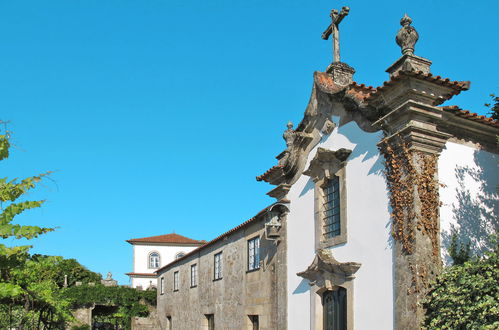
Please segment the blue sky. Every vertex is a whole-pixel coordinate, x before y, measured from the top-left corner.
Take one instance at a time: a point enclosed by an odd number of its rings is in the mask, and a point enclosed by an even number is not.
[[[129,282],[124,273],[132,270],[132,249],[125,239],[175,232],[192,238],[209,240],[251,217],[272,201],[265,194],[271,187],[254,179],[275,163],[274,157],[286,147],[281,136],[288,120],[299,123],[309,98],[313,71],[325,69],[331,60],[331,42],[321,40],[321,33],[329,25],[329,9],[350,5],[350,14],[341,24],[342,60],[356,69],[355,81],[378,87],[389,76],[383,71],[401,55],[394,41],[401,17],[408,12],[420,36],[415,54],[433,60],[432,73],[456,80],[471,80],[471,89],[446,103],[484,114],[490,93],[498,93],[497,1],[482,1],[471,4],[466,1],[246,1],[196,1],[192,0],[106,1],[25,1],[0,1],[0,119],[8,121],[14,146],[9,159],[0,163],[3,176],[20,178],[49,170],[55,172],[28,198],[48,200],[43,208],[18,216],[19,223],[59,227],[56,231],[33,241],[33,252],[75,258],[92,270],[105,274],[110,270],[123,285]]]

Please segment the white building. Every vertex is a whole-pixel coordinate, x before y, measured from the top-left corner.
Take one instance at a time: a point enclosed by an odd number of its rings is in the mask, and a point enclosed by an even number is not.
[[[135,288],[140,287],[145,290],[151,286],[156,286],[156,275],[154,272],[159,268],[171,262],[176,259],[181,257],[205,243],[205,241],[195,240],[173,233],[163,235],[126,240],[133,246],[133,272],[127,273],[131,280],[131,286]]]
[[[499,134],[499,121],[472,113],[455,106],[441,106],[454,96],[468,89],[471,83],[434,76],[430,71],[431,61],[413,54],[418,37],[409,17],[404,16],[396,40],[402,50],[402,56],[387,69],[389,79],[376,89],[353,81],[354,69],[339,60],[339,49],[332,64],[323,72],[314,72],[311,97],[302,119],[295,129],[290,122],[284,134],[286,149],[277,156],[278,163],[256,179],[275,186],[267,193],[277,201],[252,218],[185,256],[158,269],[158,313],[163,329],[291,329],[296,330],[419,329],[424,313],[421,302],[431,283],[441,271],[452,231],[457,233],[464,243],[470,242],[475,253],[480,253],[488,246],[487,237],[498,228],[499,203],[497,162],[499,151],[496,138]],[[274,299],[264,297],[269,291]],[[255,255],[261,263],[254,265]],[[348,12],[346,8],[341,13],[343,18]]]

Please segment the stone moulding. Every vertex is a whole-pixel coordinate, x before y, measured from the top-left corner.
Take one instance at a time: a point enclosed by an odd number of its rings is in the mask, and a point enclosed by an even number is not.
[[[315,156],[312,160],[308,169],[303,172],[303,174],[311,177],[315,181],[323,175],[329,177],[335,173],[330,173],[334,168],[339,169],[341,162],[345,161],[351,153],[353,151],[343,148],[334,151],[322,148],[318,148]]]
[[[324,278],[324,274],[344,276],[347,279],[353,279],[355,274],[361,266],[361,263],[353,262],[338,262],[333,256],[331,250],[325,249],[319,249],[316,253],[315,258],[305,271],[297,273],[297,275],[308,280],[312,283],[322,279],[329,279],[329,275]],[[334,283],[334,279],[332,285],[338,285],[342,283]]]

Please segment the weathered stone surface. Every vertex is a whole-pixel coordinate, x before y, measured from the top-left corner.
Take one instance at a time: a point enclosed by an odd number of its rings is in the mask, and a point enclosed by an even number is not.
[[[281,218],[280,240],[266,240],[265,235],[265,223],[268,219],[262,216],[248,226],[232,233],[212,245],[202,249],[197,253],[179,261],[171,267],[159,272],[158,278],[164,277],[165,284],[164,295],[158,290],[158,312],[162,328],[166,328],[169,316],[174,329],[205,329],[207,325],[206,315],[213,314],[216,329],[250,329],[249,315],[258,315],[260,329],[286,329],[286,280],[285,237],[286,227],[285,220]],[[248,240],[260,236],[260,269],[248,271]],[[223,268],[223,279],[214,280],[214,254],[222,252]],[[192,264],[197,264],[198,274],[198,285],[191,288],[191,274],[190,269]],[[179,271],[179,291],[173,291],[173,275],[175,271]]]

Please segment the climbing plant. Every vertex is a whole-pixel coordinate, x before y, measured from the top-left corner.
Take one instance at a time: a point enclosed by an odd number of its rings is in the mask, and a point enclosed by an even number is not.
[[[94,317],[96,316],[100,322],[116,323],[126,329],[130,329],[131,325],[131,319],[138,316],[143,317],[148,316],[149,312],[148,304],[152,306],[156,305],[156,290],[143,291],[132,288],[119,286],[112,286],[108,287],[99,284],[91,286],[87,285],[69,287],[63,291],[63,296],[71,302],[71,307],[75,309],[98,305],[102,307],[94,310]]]

